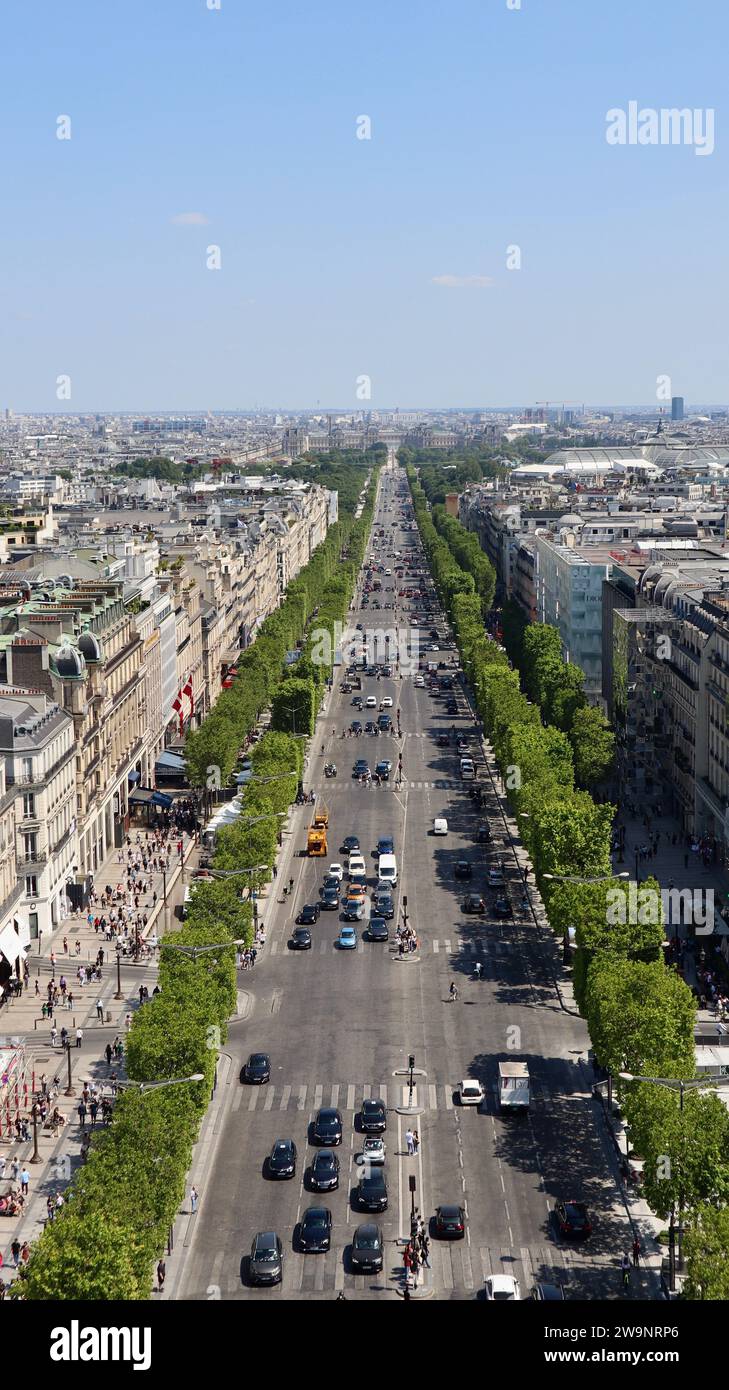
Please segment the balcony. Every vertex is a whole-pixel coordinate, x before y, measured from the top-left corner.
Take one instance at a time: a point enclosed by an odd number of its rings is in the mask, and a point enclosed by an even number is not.
[[[26,869],[32,867],[40,867],[46,864],[48,860],[48,850],[47,846],[41,846],[31,853],[19,854],[17,858],[17,863],[19,868]]]

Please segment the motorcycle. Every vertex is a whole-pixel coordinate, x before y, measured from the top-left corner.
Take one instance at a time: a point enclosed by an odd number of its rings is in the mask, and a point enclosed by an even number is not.
[[[327,778],[336,778],[337,774],[337,770],[334,764],[329,763],[325,767],[324,771]]]

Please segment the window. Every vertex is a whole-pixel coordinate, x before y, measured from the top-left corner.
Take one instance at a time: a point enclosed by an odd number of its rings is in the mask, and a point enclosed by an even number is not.
[[[29,930],[31,939],[37,939],[38,935],[38,912],[29,912]]]
[[[24,817],[33,817],[35,814],[35,798],[33,793],[26,793],[23,797],[23,813]]]
[[[25,880],[26,888],[26,896],[30,898],[35,898],[38,896],[37,877],[36,875],[27,875]]]

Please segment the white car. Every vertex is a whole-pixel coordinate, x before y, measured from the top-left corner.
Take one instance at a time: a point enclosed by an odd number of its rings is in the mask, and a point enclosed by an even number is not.
[[[512,1275],[491,1275],[485,1281],[485,1300],[500,1301],[522,1301],[519,1283]]]
[[[431,643],[429,649],[432,652],[439,652],[439,645],[436,643]]]
[[[377,700],[375,696],[371,695],[367,697],[365,703],[366,708],[377,708]]]
[[[504,886],[504,875],[502,869],[497,867],[491,867],[488,872],[488,883],[490,887],[499,887]]]
[[[386,1157],[386,1146],[382,1138],[377,1135],[371,1135],[364,1138],[362,1153],[358,1158],[358,1162],[367,1163],[374,1165],[384,1165]]]
[[[335,862],[329,865],[328,871],[328,875],[335,878],[340,882],[343,882],[344,872],[343,867],[341,863]]]
[[[446,835],[448,832],[448,826],[447,819],[442,817],[435,817],[433,824],[433,831],[434,835]]]
[[[423,688],[425,684],[424,677],[421,675],[416,675],[414,679],[414,685],[419,688]]]
[[[461,1106],[472,1105],[480,1105],[484,1099],[484,1090],[481,1084],[478,1080],[468,1079],[461,1080],[459,1091],[459,1098]]]
[[[364,858],[358,851],[350,854],[348,862],[348,873],[349,877],[357,873],[366,874],[366,866]]]
[[[382,698],[380,702],[380,709],[391,708],[393,707],[393,701],[392,697],[387,696]]]

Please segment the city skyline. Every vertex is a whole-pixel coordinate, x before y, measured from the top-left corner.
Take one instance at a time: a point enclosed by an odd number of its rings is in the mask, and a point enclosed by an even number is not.
[[[5,18],[8,213],[0,235],[5,267],[6,340],[0,354],[3,403],[20,413],[128,412],[253,409],[260,401],[286,400],[289,412],[334,400],[340,409],[499,409],[499,402],[561,396],[649,403],[658,379],[668,378],[667,396],[722,398],[729,363],[718,312],[727,280],[723,247],[714,233],[727,209],[721,62],[729,21],[717,2],[690,16],[673,0],[599,14],[575,0],[554,0],[548,11],[466,0],[456,25],[443,27],[441,8],[426,2],[414,18],[377,3],[351,16],[320,0],[303,15],[289,1],[252,22],[233,5],[128,5],[122,15],[83,6],[63,15],[45,0],[29,14],[17,9]],[[631,109],[657,116],[617,144],[615,113]],[[34,82],[24,78],[32,51]]]

